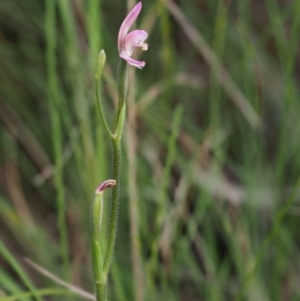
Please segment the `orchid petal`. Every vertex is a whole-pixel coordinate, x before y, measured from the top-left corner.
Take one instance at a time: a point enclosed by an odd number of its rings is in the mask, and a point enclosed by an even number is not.
[[[133,52],[135,47],[143,47],[147,48],[148,46],[147,44],[143,43],[146,38],[148,37],[148,33],[146,31],[142,30],[134,30],[127,35],[125,39],[124,49],[127,55],[130,56],[131,56]]]
[[[139,61],[135,60],[128,56],[124,54],[120,54],[120,57],[127,61],[130,65],[137,67],[141,69],[145,66],[145,62],[143,61]]]
[[[132,25],[138,16],[140,12],[142,7],[142,3],[140,2],[135,6],[134,6],[132,10],[129,13],[123,22],[120,28],[118,38],[118,46],[119,52],[120,54],[123,46],[122,44],[125,42],[125,39],[129,29]]]

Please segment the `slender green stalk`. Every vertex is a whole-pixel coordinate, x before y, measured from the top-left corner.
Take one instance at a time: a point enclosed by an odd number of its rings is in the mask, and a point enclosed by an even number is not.
[[[121,142],[118,138],[118,140],[113,140],[113,179],[115,179],[117,184],[112,188],[112,193],[111,215],[110,220],[109,235],[107,249],[103,267],[103,271],[106,276],[109,271],[113,256],[115,242],[116,238],[117,228],[117,222],[119,202],[120,179],[121,165]]]
[[[103,267],[103,274],[107,277],[113,257],[115,243],[116,239],[117,229],[117,224],[119,201],[120,182],[121,166],[121,140],[124,124],[126,113],[126,101],[128,90],[128,63],[121,59],[118,66],[118,84],[119,100],[117,113],[116,117],[115,132],[112,138],[113,152],[113,177],[116,181],[116,185],[112,188],[112,198],[111,211],[109,233],[108,243]]]
[[[109,231],[108,241],[103,266],[102,263],[102,253],[100,245],[100,231],[102,216],[102,204],[100,200],[99,204],[96,196],[93,202],[91,215],[93,232],[94,233],[92,250],[93,262],[93,267],[97,301],[106,301],[106,283],[113,257],[117,231],[117,224],[119,200],[121,165],[121,140],[126,113],[126,102],[128,87],[128,64],[123,60],[120,61],[118,68],[118,82],[119,100],[117,112],[115,120],[115,126],[114,133],[111,132],[107,124],[102,107],[100,95],[100,78],[105,60],[105,54],[103,50],[99,53],[97,69],[95,74],[96,94],[100,118],[105,130],[112,140],[113,150],[113,173],[112,177],[115,184],[112,186],[112,198]],[[102,194],[100,196],[102,199]]]
[[[105,61],[106,60],[106,56],[104,50],[101,50],[98,56],[97,69],[96,68],[95,81],[95,91],[97,102],[98,109],[101,120],[102,123],[104,128],[108,135],[109,135],[112,139],[113,135],[106,121],[103,109],[101,100],[100,87],[100,79]]]
[[[118,93],[119,97],[118,108],[115,123],[115,129],[116,129],[119,123],[119,117],[124,104],[126,103],[126,99],[128,94],[128,65],[126,61],[122,59],[119,61],[118,68],[118,76],[117,80],[118,86]]]

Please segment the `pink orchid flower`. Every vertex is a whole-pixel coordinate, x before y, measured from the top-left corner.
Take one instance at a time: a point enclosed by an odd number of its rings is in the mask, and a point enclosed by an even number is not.
[[[119,56],[125,60],[131,65],[136,67],[141,68],[145,66],[145,61],[138,61],[131,58],[133,52],[135,47],[141,47],[143,51],[148,49],[148,44],[144,43],[144,40],[147,38],[148,34],[145,30],[134,30],[128,34],[129,29],[135,21],[138,16],[140,12],[142,7],[142,3],[140,1],[129,13],[123,22],[120,28],[118,38],[118,44]]]

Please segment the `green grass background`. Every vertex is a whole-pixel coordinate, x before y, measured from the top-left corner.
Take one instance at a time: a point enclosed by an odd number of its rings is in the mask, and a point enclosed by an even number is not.
[[[300,165],[300,101],[299,92],[300,58],[299,53],[300,1],[274,0],[196,0],[156,1],[144,0],[142,12],[138,19],[137,27],[148,31],[149,51],[133,54],[146,62],[144,70],[130,68],[130,85],[127,120],[124,132],[122,178],[118,234],[114,261],[109,281],[108,300],[135,301],[169,300],[194,301],[253,300],[257,301],[300,300],[300,224],[299,187]],[[23,260],[26,256],[61,279],[86,291],[93,292],[90,241],[89,206],[96,186],[111,175],[111,144],[103,130],[97,112],[93,81],[98,51],[105,49],[107,57],[102,86],[103,103],[108,121],[112,125],[114,108],[117,100],[116,71],[118,61],[117,38],[119,27],[133,1],[98,0],[0,0],[0,290],[0,300],[85,300],[36,271]],[[106,245],[110,195],[106,192],[102,245]]]

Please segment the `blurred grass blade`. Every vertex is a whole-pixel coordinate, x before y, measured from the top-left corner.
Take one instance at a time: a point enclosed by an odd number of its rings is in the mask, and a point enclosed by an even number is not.
[[[245,97],[233,80],[231,76],[221,63],[217,56],[209,46],[202,36],[194,27],[188,20],[173,1],[169,0],[163,0],[173,16],[181,26],[187,36],[198,50],[201,54],[214,73],[215,76],[220,83],[231,98],[234,103],[239,109],[243,114],[251,126],[256,129],[260,129],[262,125],[260,118],[254,110],[250,105],[248,100]]]
[[[57,288],[47,288],[43,289],[37,289],[34,293],[40,297],[46,296],[44,297],[51,296],[57,296],[55,295],[62,296],[69,296],[70,294],[71,293],[67,290],[65,290]],[[25,292],[21,293],[16,293],[9,296],[0,297],[0,301],[4,301],[21,300],[29,300],[29,298],[34,297],[34,294],[31,292]]]
[[[48,88],[48,97],[52,129],[52,138],[54,153],[55,168],[54,179],[57,194],[56,198],[58,214],[58,222],[60,241],[60,248],[63,265],[63,271],[67,278],[70,279],[70,275],[69,262],[69,254],[66,221],[66,207],[65,192],[63,180],[63,152],[62,127],[60,119],[60,102],[58,80],[56,69],[57,62],[56,61],[56,18],[55,14],[56,2],[55,0],[47,0],[46,4],[45,31],[46,32],[47,44],[46,60],[47,64]]]
[[[73,285],[67,283],[40,266],[38,265],[28,258],[25,258],[26,262],[33,268],[40,273],[49,278],[58,284],[66,288],[71,292],[75,294],[79,295],[84,298],[90,300],[95,300],[95,296]]]
[[[42,300],[36,291],[36,289],[32,283],[30,279],[26,273],[18,262],[11,253],[6,247],[2,241],[0,241],[0,253],[11,266],[20,278],[22,281],[30,291],[35,300],[42,301]]]

